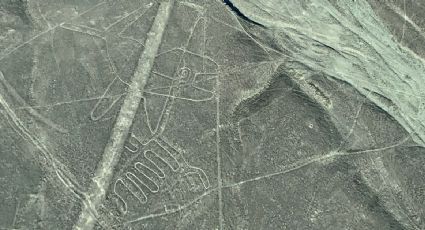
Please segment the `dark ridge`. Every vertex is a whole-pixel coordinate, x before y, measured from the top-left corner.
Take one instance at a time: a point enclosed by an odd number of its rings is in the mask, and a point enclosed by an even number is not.
[[[286,72],[285,67],[282,65],[278,67],[278,68],[268,83],[268,86],[260,92],[244,100],[237,105],[232,115],[233,121],[237,121],[250,116],[250,115],[255,113],[266,107],[270,104],[276,99],[288,93],[290,93],[294,96],[302,99],[304,102],[309,104],[309,106],[319,109],[321,112],[325,113],[321,107],[301,89],[289,75],[290,73]]]
[[[388,211],[381,196],[385,196],[374,191],[369,187],[356,166],[348,161],[346,160],[349,158],[340,158],[325,167],[326,172],[330,173],[333,175],[338,175],[342,182],[341,187],[348,200],[354,202],[359,202],[366,210],[365,214],[377,223],[381,227],[378,229],[395,230],[407,230],[407,228],[395,218],[393,214]]]
[[[257,112],[266,107],[270,104],[276,99],[295,89],[298,89],[293,83],[290,79],[291,78],[284,73],[278,72],[272,78],[266,88],[257,94],[244,100],[237,105],[233,113],[232,118],[234,122],[238,121],[251,115]]]
[[[257,22],[249,18],[245,15],[235,6],[234,5],[230,0],[223,0],[223,1],[231,10],[232,11],[240,18],[250,23],[257,25],[261,27],[266,28],[265,26],[260,23]]]
[[[353,195],[357,201],[358,199],[365,204],[367,209],[372,213],[377,216],[379,220],[382,220],[382,224],[386,224],[390,229],[398,230],[402,230],[406,229],[391,213],[387,211],[379,195],[372,191],[365,183],[361,177],[357,172],[353,177],[351,187]]]

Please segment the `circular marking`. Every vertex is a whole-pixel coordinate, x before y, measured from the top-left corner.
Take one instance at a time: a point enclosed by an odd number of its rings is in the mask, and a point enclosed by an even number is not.
[[[180,68],[178,75],[180,79],[186,81],[188,80],[190,76],[192,71],[191,70],[191,69],[187,67],[182,67],[184,68]]]

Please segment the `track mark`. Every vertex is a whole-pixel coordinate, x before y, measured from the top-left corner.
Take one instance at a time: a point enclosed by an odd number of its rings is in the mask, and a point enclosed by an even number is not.
[[[27,105],[25,101],[7,81],[4,76],[1,70],[0,71],[0,81],[5,87],[19,103],[21,103],[23,107],[27,110],[27,112],[31,115],[51,128],[61,133],[66,133],[69,131],[62,127],[61,127],[39,113],[33,108]]]
[[[79,218],[73,229],[79,229],[88,230],[93,229],[96,221],[96,217],[92,215],[92,210],[96,210],[105,198],[107,188],[113,175],[113,171],[119,159],[124,147],[124,143],[129,131],[143,95],[144,88],[151,71],[155,57],[157,53],[172,9],[174,4],[174,0],[166,2],[160,3],[159,8],[151,29],[147,36],[145,47],[141,55],[134,75],[129,87],[129,91],[125,98],[114,125],[109,141],[105,147],[103,157],[97,168],[91,185],[86,198],[87,202],[84,206]]]

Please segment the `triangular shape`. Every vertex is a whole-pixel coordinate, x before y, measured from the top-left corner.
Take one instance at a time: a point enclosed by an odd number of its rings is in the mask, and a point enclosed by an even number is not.
[[[146,91],[145,95],[144,108],[146,111],[147,118],[147,122],[150,128],[153,132],[155,131],[161,118],[162,117],[164,108],[167,101],[169,101],[169,89],[159,89],[154,92]]]
[[[198,54],[202,56],[203,55],[205,50],[206,36],[206,29],[205,18],[201,18],[195,23],[194,28],[191,36],[187,46],[187,50],[194,53]]]
[[[142,44],[144,44],[155,17],[157,9],[157,7],[150,7],[149,9],[140,11],[140,12],[133,21],[129,22],[129,24],[125,25],[121,32],[119,33],[120,37],[132,39],[141,43]]]

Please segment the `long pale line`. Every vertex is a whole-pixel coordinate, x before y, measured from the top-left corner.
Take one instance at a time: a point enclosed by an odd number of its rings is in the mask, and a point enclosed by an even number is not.
[[[332,151],[324,155],[318,155],[299,160],[290,164],[286,165],[285,168],[279,171],[237,182],[223,185],[222,184],[221,189],[227,189],[235,187],[239,187],[244,184],[252,182],[255,182],[270,178],[287,174],[307,166],[334,158],[340,157],[353,156],[359,156],[372,153],[377,153],[403,145],[411,137],[407,137],[400,141],[388,146],[381,147],[372,149],[349,152],[343,151]],[[132,223],[155,218],[161,217],[175,213],[183,210],[189,207],[206,196],[216,191],[220,190],[218,186],[205,192],[199,196],[175,209],[167,210],[164,212],[151,214],[143,216],[127,221],[126,223]]]
[[[92,10],[96,9],[102,5],[106,3],[106,1],[102,1],[78,15],[56,25],[46,30],[39,33],[22,43],[21,43],[8,51],[7,51],[0,53],[2,56],[0,57],[0,61],[9,56],[9,55],[35,40],[41,36],[50,32],[61,26],[61,25],[65,23],[73,20],[80,17],[85,14],[92,11]]]
[[[93,180],[86,197],[86,204],[83,206],[82,211],[74,228],[76,230],[92,230],[96,222],[96,209],[103,201],[106,195],[106,191],[112,178],[114,169],[119,159],[124,147],[124,142],[127,137],[137,110],[139,106],[147,80],[151,72],[155,57],[158,51],[170,14],[172,8],[174,4],[174,0],[166,2],[160,3],[157,14],[150,30],[148,33],[145,48],[139,59],[137,68],[129,87],[128,92],[125,98],[114,125],[109,141],[105,147],[102,160],[97,167]]]
[[[54,107],[58,106],[71,104],[81,102],[89,102],[94,100],[105,99],[105,98],[112,99],[125,95],[127,93],[119,93],[121,94],[117,94],[104,97],[103,96],[99,96],[87,98],[77,99],[78,100],[65,101],[49,104],[45,104],[30,106],[22,106],[16,107],[13,109],[17,110],[20,110],[32,108],[34,109],[39,108],[47,108]]]
[[[224,226],[223,216],[222,185],[221,168],[220,137],[219,133],[220,127],[220,99],[219,94],[220,96],[219,88],[220,84],[219,79],[219,74],[216,79],[216,92],[217,90],[216,99],[216,141],[217,163],[217,169],[218,191],[218,198],[219,224],[220,230],[222,230]]]
[[[323,155],[316,156],[310,157],[297,161],[286,166],[283,170],[268,174],[252,178],[223,186],[222,188],[229,188],[242,185],[249,182],[253,182],[272,177],[285,174],[299,169],[307,166],[317,162],[325,161],[332,158],[348,156],[368,154],[369,153],[379,152],[395,148],[402,145],[411,138],[408,136],[400,141],[391,145],[378,148],[363,150],[347,152],[348,151],[332,151],[327,154]]]
[[[0,81],[14,98],[25,107],[28,113],[51,128],[61,133],[67,133],[68,131],[47,118],[42,115],[36,111],[33,107],[27,106],[26,102],[25,101],[14,88],[12,85],[10,85],[4,76],[1,70],[0,71]]]

